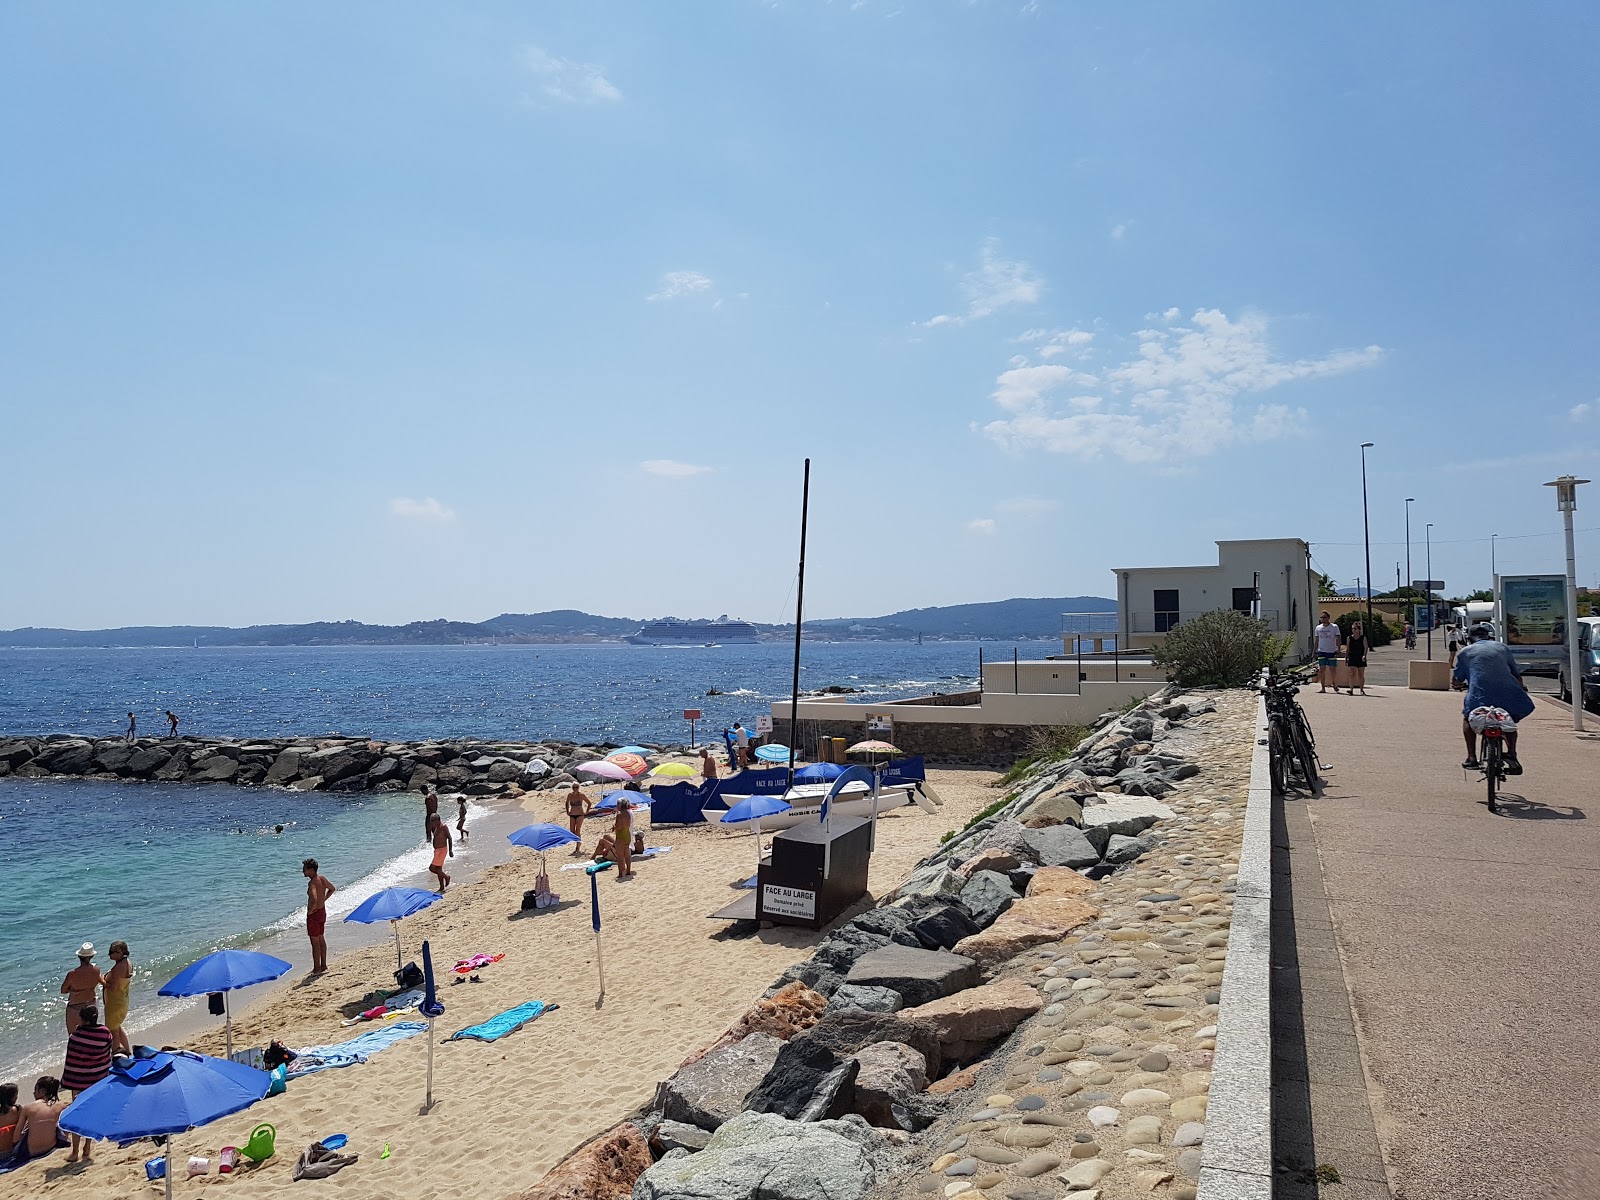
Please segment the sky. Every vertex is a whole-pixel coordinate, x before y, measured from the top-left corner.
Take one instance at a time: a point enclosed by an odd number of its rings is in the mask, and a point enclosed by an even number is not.
[[[1020,596],[1114,595],[1111,566],[1211,563],[1216,539],[1299,536],[1342,587],[1363,576],[1362,441],[1375,579],[1392,587],[1410,513],[1412,570],[1464,593],[1501,572],[1561,572],[1561,524],[1547,479],[1600,476],[1599,101],[1590,70],[1600,11],[1588,4],[1093,4],[1027,0],[637,3],[43,4],[0,7],[0,627],[484,618],[567,606],[609,615],[789,618],[794,602],[803,459],[812,459],[805,611],[816,618]],[[1579,581],[1600,576],[1600,484],[1579,491]]]

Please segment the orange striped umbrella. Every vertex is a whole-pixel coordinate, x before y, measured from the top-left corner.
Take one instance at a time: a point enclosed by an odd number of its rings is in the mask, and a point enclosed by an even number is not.
[[[625,752],[619,752],[608,756],[606,760],[615,764],[632,776],[642,775],[648,768],[648,764],[645,759],[636,754]]]

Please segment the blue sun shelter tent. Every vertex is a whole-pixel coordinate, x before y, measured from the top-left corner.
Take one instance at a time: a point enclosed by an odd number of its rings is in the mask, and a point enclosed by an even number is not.
[[[235,949],[224,949],[209,954],[187,966],[158,990],[160,996],[185,997],[223,993],[224,1001],[227,1057],[232,1058],[231,1014],[226,995],[229,991],[277,979],[292,969],[292,964],[274,956],[254,951]]]
[[[411,887],[390,887],[382,890],[369,897],[343,919],[347,922],[368,924],[388,920],[393,929],[397,959],[397,973],[402,967],[402,954],[398,922],[402,919],[426,908],[442,898],[442,893]]]
[[[94,1139],[122,1142],[166,1135],[165,1158],[166,1198],[172,1200],[173,1137],[249,1107],[266,1096],[271,1079],[267,1073],[243,1064],[187,1052],[158,1052],[142,1047],[140,1055],[119,1059],[107,1077],[79,1094],[61,1114],[58,1126],[67,1132]]]

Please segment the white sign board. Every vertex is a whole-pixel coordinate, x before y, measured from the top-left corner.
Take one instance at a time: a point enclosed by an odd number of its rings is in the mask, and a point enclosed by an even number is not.
[[[865,731],[868,738],[875,738],[885,740],[892,740],[894,731],[893,722],[893,715],[888,713],[867,713],[865,719]]]
[[[762,908],[764,915],[776,915],[808,920],[815,920],[817,892],[769,884],[763,887]]]
[[[1539,659],[1562,659],[1566,658],[1569,623],[1566,607],[1565,575],[1498,576],[1502,621],[1501,636],[1519,661]]]
[[[773,718],[769,715],[758,715],[755,720],[755,730],[758,735],[763,735],[771,733],[773,729]]]

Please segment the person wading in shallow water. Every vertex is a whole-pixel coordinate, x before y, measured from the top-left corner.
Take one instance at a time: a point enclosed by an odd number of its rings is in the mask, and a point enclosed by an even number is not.
[[[434,851],[429,870],[437,877],[439,882],[438,891],[442,894],[451,881],[451,877],[444,869],[444,864],[447,857],[453,856],[453,842],[448,825],[434,812],[430,817],[431,824],[430,835]]]

